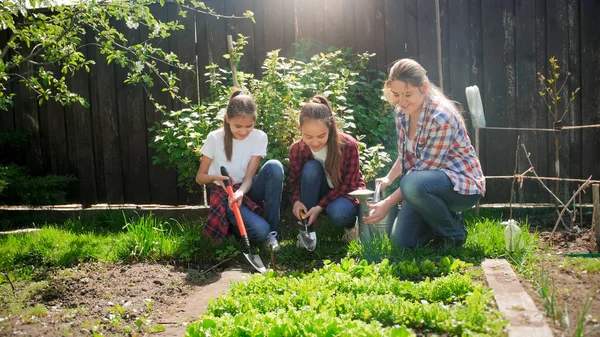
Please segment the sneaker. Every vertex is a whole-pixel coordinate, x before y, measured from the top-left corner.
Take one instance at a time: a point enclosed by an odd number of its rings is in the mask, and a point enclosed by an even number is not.
[[[358,226],[355,225],[354,227],[350,228],[344,228],[345,232],[342,238],[343,241],[349,243],[352,241],[357,241],[358,239]]]
[[[466,241],[466,238],[458,237],[437,237],[430,241],[429,246],[437,250],[445,250],[451,248],[456,248],[460,247],[464,245]]]
[[[265,246],[270,249],[271,249],[275,252],[279,252],[281,248],[279,243],[276,237],[277,236],[277,232],[275,231],[271,231],[268,235],[266,240],[265,241]]]

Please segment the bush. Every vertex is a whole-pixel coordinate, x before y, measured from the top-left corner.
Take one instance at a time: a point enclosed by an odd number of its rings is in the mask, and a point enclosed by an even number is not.
[[[75,179],[70,176],[46,175],[48,176],[31,176],[28,170],[24,167],[11,164],[0,166],[0,204],[29,205],[45,205],[65,203],[67,194],[65,190],[68,183]]]
[[[361,167],[367,181],[374,179],[391,160],[385,150],[385,146],[395,145],[390,139],[395,140],[393,116],[385,113],[385,103],[381,98],[382,79],[370,81],[366,68],[369,60],[374,54],[353,54],[347,49],[317,54],[307,62],[279,57],[279,50],[269,52],[263,64],[263,79],[257,79],[251,74],[237,71],[238,81],[256,101],[259,111],[256,127],[266,132],[269,138],[269,148],[265,160],[278,159],[287,167],[287,158],[290,145],[299,137],[298,118],[299,108],[310,97],[316,94],[324,94],[331,102],[340,126],[361,141]],[[177,111],[168,111],[162,106],[156,106],[166,116],[162,123],[150,129],[155,135],[151,145],[158,151],[153,163],[175,168],[179,173],[179,185],[195,187],[194,177],[196,173],[202,144],[208,133],[221,126],[222,122],[217,113],[226,107],[232,83],[231,71],[214,65],[208,66],[209,97],[200,105]],[[240,36],[235,44],[232,53],[224,56],[238,65],[247,37]],[[362,125],[356,126],[357,119]]]

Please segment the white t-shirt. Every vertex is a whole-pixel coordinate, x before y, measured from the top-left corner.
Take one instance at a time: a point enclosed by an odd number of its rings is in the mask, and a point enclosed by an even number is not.
[[[311,150],[312,153],[314,158],[322,164],[325,169],[325,165],[328,151],[327,146],[323,146],[320,150],[316,152]],[[326,176],[327,182],[330,188],[334,188],[334,186],[330,177],[328,173],[325,171],[326,172]]]
[[[268,143],[268,137],[263,131],[255,129],[243,140],[238,140],[234,138],[232,144],[232,157],[230,162],[227,161],[224,143],[224,132],[223,128],[210,132],[205,141],[200,151],[205,156],[212,159],[208,172],[209,175],[220,174],[220,167],[225,166],[235,183],[241,183],[245,176],[251,157],[256,156],[265,157]]]

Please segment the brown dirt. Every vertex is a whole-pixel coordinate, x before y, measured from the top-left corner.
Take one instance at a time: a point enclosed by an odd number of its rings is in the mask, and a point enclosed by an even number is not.
[[[563,314],[557,314],[553,317],[547,317],[548,322],[553,330],[555,336],[575,336],[576,327],[588,296],[592,297],[591,307],[585,317],[584,330],[583,336],[600,336],[600,273],[589,273],[581,269],[568,264],[566,254],[587,254],[598,253],[593,231],[588,228],[575,233],[563,231],[552,234],[552,226],[546,226],[550,231],[541,231],[539,235],[542,248],[539,252],[540,262],[538,267],[543,267],[554,286],[556,297],[554,309]],[[537,308],[545,313],[545,306],[539,294],[541,275],[533,275],[533,280],[523,280],[524,287],[536,303]],[[564,316],[561,323],[560,315]],[[568,315],[568,324],[565,319]]]
[[[46,316],[29,318],[23,315],[5,318],[0,321],[0,336],[91,336],[93,331],[106,336],[140,336],[148,334],[154,326],[162,325],[161,321],[173,317],[176,312],[181,311],[182,301],[190,294],[197,292],[201,287],[219,279],[219,272],[214,272],[207,275],[199,275],[197,270],[191,269],[187,270],[166,265],[145,263],[140,263],[124,265],[99,263],[84,263],[75,268],[62,270],[55,272],[48,285],[33,297],[29,305],[44,304],[48,309]],[[136,321],[145,321],[140,328],[136,328]],[[127,332],[126,327],[133,329],[131,333]],[[148,299],[153,304],[148,308]],[[178,325],[186,325],[182,320]],[[117,311],[122,307],[122,313]]]

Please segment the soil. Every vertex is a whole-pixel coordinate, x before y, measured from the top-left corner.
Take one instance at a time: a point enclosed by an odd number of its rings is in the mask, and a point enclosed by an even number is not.
[[[185,269],[161,264],[139,263],[125,265],[98,263],[82,263],[75,268],[56,271],[45,288],[34,296],[31,305],[42,304],[47,307],[47,314],[41,317],[15,316],[0,319],[0,336],[92,336],[94,332],[106,336],[141,336],[149,334],[153,328],[160,326],[166,328],[167,332],[158,335],[169,336],[169,332],[175,328],[180,333],[175,335],[182,336],[185,331],[185,325],[200,313],[186,315],[181,312],[186,305],[186,299],[193,297],[195,293],[220,279],[220,269],[201,276],[196,269]],[[204,294],[212,299],[220,294]],[[175,323],[173,317],[185,317]],[[133,332],[127,333],[127,327],[131,328]],[[136,321],[140,324],[140,328],[136,327]],[[227,287],[230,281],[226,280]],[[204,308],[195,308],[200,311]]]
[[[590,273],[566,263],[568,254],[597,254],[598,250],[593,231],[590,229],[591,217],[584,217],[582,224],[577,221],[575,229],[568,230],[560,224],[556,232],[552,234],[555,223],[555,219],[553,215],[530,218],[531,227],[538,229],[541,246],[539,253],[540,259],[539,267],[543,267],[554,286],[556,297],[554,310],[561,313],[546,319],[553,330],[555,336],[576,336],[577,324],[581,317],[585,302],[588,298],[592,299],[591,306],[584,318],[583,334],[580,336],[600,336],[600,273]],[[535,302],[539,310],[545,313],[545,306],[539,294],[541,275],[535,275],[529,280],[525,279],[521,280],[525,288]],[[596,262],[598,257],[592,257]]]

